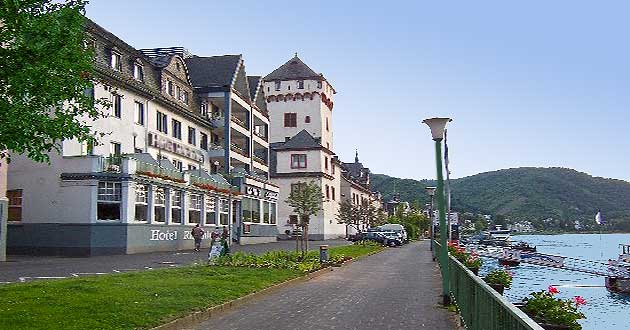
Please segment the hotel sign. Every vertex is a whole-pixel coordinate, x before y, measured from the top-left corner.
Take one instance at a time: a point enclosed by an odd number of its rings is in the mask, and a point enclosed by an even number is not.
[[[263,197],[267,199],[271,199],[276,200],[278,197],[278,193],[255,187],[247,185],[245,187],[245,194],[250,196],[259,197]]]
[[[204,154],[198,150],[190,147],[179,142],[163,136],[153,133],[148,133],[148,142],[149,146],[167,151],[196,161],[197,162],[204,162]]]

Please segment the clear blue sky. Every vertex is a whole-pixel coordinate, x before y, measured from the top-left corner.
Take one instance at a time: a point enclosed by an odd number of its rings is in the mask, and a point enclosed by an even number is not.
[[[595,175],[630,180],[630,45],[628,41],[630,2],[529,1],[518,4],[512,1],[432,1],[283,1],[144,1],[92,0],[87,13],[90,18],[137,48],[183,46],[198,55],[243,54],[248,75],[265,75],[292,57],[295,51],[313,70],[323,73],[336,89],[334,116],[334,150],[344,161],[351,161],[357,147],[362,162],[374,172],[415,179],[435,177],[433,147],[428,128],[419,122],[424,118],[438,116],[453,117],[448,136],[453,178],[504,168],[526,166],[556,166],[569,167]]]

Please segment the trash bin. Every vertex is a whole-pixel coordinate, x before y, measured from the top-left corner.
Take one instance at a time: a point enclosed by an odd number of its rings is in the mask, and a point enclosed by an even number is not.
[[[319,256],[320,263],[324,263],[329,261],[328,245],[320,245],[319,248],[320,253]]]

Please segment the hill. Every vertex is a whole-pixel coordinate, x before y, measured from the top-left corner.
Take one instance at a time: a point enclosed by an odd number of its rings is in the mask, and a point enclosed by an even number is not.
[[[570,227],[576,219],[583,223],[592,224],[595,215],[600,208],[612,228],[623,230],[630,230],[630,182],[593,176],[567,168],[539,168],[523,167],[487,172],[459,179],[451,180],[452,194],[452,208],[458,211],[479,213],[505,216],[513,220],[529,220],[542,227],[542,219],[553,218],[545,224],[558,228]],[[398,192],[402,200],[422,206],[429,201],[423,187],[435,184],[434,181],[401,179],[379,174],[373,174],[370,179],[373,190],[381,192],[387,201]]]

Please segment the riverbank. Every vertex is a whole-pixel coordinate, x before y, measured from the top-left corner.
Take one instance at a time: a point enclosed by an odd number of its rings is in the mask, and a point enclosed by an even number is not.
[[[228,267],[194,265],[165,269],[82,277],[70,279],[53,280],[0,286],[0,329],[58,330],[91,329],[148,329],[185,315],[227,302],[285,281],[301,276],[305,273],[295,269]],[[381,247],[359,246],[343,246],[330,248],[331,257],[341,254],[354,257],[372,253]]]

